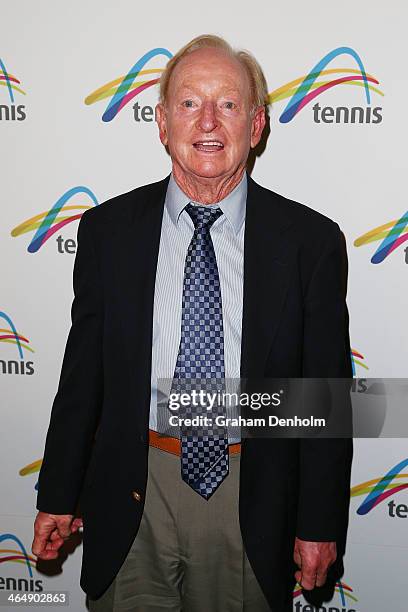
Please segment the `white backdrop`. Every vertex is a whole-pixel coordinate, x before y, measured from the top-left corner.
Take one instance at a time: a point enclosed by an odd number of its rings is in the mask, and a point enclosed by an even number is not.
[[[408,311],[406,234],[408,218],[397,228],[395,248],[378,264],[370,260],[395,222],[407,212],[406,110],[406,28],[408,8],[402,1],[379,2],[375,0],[278,4],[263,0],[255,4],[173,3],[158,0],[152,5],[123,0],[114,3],[72,0],[68,3],[22,0],[18,3],[3,3],[0,45],[0,105],[2,220],[0,226],[0,252],[2,268],[0,307],[0,390],[2,417],[0,456],[2,468],[0,522],[0,592],[20,579],[20,587],[26,591],[47,590],[69,590],[72,611],[85,610],[85,597],[78,585],[82,546],[72,547],[65,562],[50,576],[45,564],[37,567],[30,553],[38,471],[69,325],[77,218],[83,208],[140,185],[163,178],[170,170],[170,161],[158,139],[156,124],[147,120],[157,100],[157,87],[150,86],[130,99],[110,122],[101,120],[121,80],[143,55],[158,47],[173,53],[196,35],[209,32],[222,35],[234,45],[252,50],[264,69],[270,93],[307,74],[327,55],[344,46],[360,56],[372,95],[368,105],[364,77],[352,52],[334,57],[317,77],[312,89],[304,92],[304,107],[286,124],[280,119],[295,90],[287,87],[287,98],[276,98],[271,107],[271,132],[265,152],[256,162],[252,177],[265,186],[311,206],[337,221],[345,234],[348,246],[350,331],[358,377],[405,377],[408,354],[406,315]],[[351,520],[344,578],[327,610],[379,612],[385,609],[401,612],[407,609],[406,580],[408,545],[408,475],[406,439],[356,441],[352,481]],[[396,474],[379,493],[375,506],[361,506],[373,486],[396,465]],[[57,215],[48,212],[67,191],[80,186]],[[158,54],[140,69],[163,69],[167,57]],[[381,121],[357,121],[368,109],[380,108]],[[47,222],[53,234],[31,243],[42,223]],[[355,239],[383,225],[371,240],[355,247]],[[158,77],[154,71],[127,81],[129,86]],[[295,610],[312,611],[300,595],[294,594]],[[135,117],[134,103],[138,103],[139,122]],[[108,524],[106,537],[115,537]]]

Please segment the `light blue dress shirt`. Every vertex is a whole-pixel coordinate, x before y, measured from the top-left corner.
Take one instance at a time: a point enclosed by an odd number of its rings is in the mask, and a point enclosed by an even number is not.
[[[157,431],[157,399],[163,397],[160,390],[168,395],[173,377],[179,349],[181,333],[182,296],[186,254],[194,232],[194,225],[189,215],[184,209],[191,200],[179,187],[171,174],[166,194],[160,238],[154,297],[152,350],[151,395],[149,422],[149,428]],[[211,226],[210,232],[214,247],[220,280],[222,304],[224,337],[224,362],[226,379],[240,379],[240,371],[243,298],[244,237],[247,191],[247,176],[245,172],[243,178],[230,194],[218,203],[204,206],[220,207],[223,213]],[[230,444],[240,439],[236,435],[229,435]],[[196,202],[191,203],[197,205],[204,205]],[[162,381],[168,381],[167,385]]]

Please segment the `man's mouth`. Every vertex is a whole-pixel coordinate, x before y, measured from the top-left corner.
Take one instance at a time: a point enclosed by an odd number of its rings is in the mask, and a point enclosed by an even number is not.
[[[222,142],[217,140],[212,140],[204,141],[206,140],[202,141],[196,141],[193,145],[195,149],[200,151],[207,152],[214,152],[223,150],[224,146]]]

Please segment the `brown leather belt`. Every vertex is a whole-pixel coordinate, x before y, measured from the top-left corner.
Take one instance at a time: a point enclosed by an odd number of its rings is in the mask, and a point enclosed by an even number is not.
[[[168,437],[161,435],[153,430],[149,430],[149,445],[179,456],[181,455],[181,443],[179,438]],[[229,454],[235,454],[241,452],[241,443],[229,444]]]

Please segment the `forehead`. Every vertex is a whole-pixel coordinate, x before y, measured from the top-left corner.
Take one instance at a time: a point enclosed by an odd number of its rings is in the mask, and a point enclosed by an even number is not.
[[[175,91],[183,87],[196,86],[204,86],[216,83],[224,88],[235,89],[241,92],[249,92],[249,80],[245,69],[239,61],[221,49],[203,48],[194,51],[181,59],[174,69],[169,84],[169,89]]]

